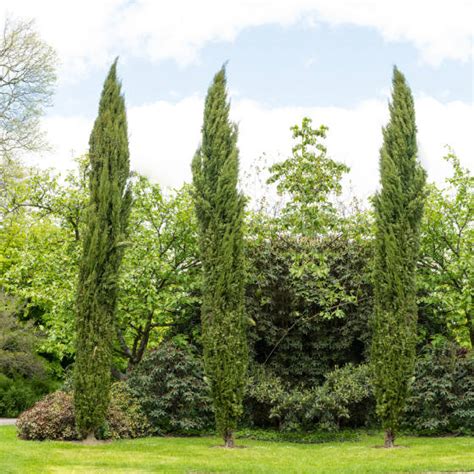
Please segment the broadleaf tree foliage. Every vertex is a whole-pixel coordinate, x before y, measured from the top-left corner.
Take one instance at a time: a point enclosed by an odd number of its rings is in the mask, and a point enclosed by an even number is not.
[[[0,287],[20,301],[18,316],[22,319],[32,319],[45,335],[39,347],[42,354],[47,355],[48,359],[65,367],[74,360],[74,313],[76,284],[81,248],[82,229],[85,225],[85,210],[88,199],[87,185],[88,175],[88,157],[82,157],[76,161],[78,168],[70,171],[62,181],[52,171],[23,166],[18,160],[7,160],[0,165],[0,179],[4,187],[0,190]]]
[[[198,256],[197,227],[191,193],[189,184],[176,191],[165,194],[157,183],[152,183],[144,176],[136,176],[132,183],[133,207],[129,222],[129,238],[130,244],[122,262],[117,320],[117,354],[127,359],[127,372],[131,371],[142,359],[146,351],[162,343],[163,335],[173,328],[179,328],[181,322],[189,312],[194,312],[199,305],[200,267]]]
[[[203,288],[201,316],[205,366],[211,385],[217,429],[224,439],[226,447],[234,447],[234,431],[241,414],[247,368],[248,351],[246,337],[246,319],[244,311],[244,286],[243,231],[244,198],[237,189],[239,164],[237,144],[237,128],[229,119],[230,104],[227,99],[225,67],[216,74],[206,97],[201,145],[194,158],[192,165],[196,212],[200,228],[200,245],[203,270]]]
[[[414,370],[417,326],[417,312],[415,275],[419,248],[419,234],[423,212],[425,173],[417,159],[416,124],[413,98],[404,76],[398,69],[394,67],[392,98],[389,108],[390,121],[383,131],[383,145],[380,152],[380,172],[381,190],[375,197],[376,239],[375,243],[374,288],[375,301],[371,358],[374,371],[374,385],[378,413],[385,431],[385,447],[392,447],[405,403],[410,379]]]
[[[302,235],[310,235],[321,234],[333,229],[338,220],[337,210],[333,199],[342,192],[341,179],[344,174],[349,172],[349,168],[344,164],[331,159],[327,154],[327,149],[323,141],[326,137],[328,129],[325,125],[321,125],[317,128],[313,128],[311,118],[303,117],[301,126],[295,125],[291,127],[292,135],[295,143],[292,149],[292,155],[284,161],[275,164],[270,167],[269,184],[275,183],[279,194],[285,198],[285,204],[281,213],[280,226],[290,229]]]
[[[325,124],[313,129],[311,118],[304,117],[300,126],[295,124],[291,129],[295,143],[290,157],[269,167],[270,176],[267,183],[275,184],[282,201],[274,219],[270,219],[269,224],[274,227],[270,232],[270,237],[278,235],[284,239],[291,236],[297,244],[305,247],[305,251],[291,252],[292,263],[290,270],[293,277],[300,278],[305,274],[311,274],[303,293],[312,293],[312,297],[318,301],[325,318],[344,317],[344,306],[356,302],[356,295],[345,291],[337,281],[335,285],[329,275],[332,249],[336,246],[343,233],[353,234],[342,215],[337,205],[337,198],[342,193],[341,178],[350,170],[345,164],[335,161],[329,156],[324,141],[328,129]]]
[[[115,60],[104,84],[99,106],[99,112],[90,137],[89,146],[90,168],[90,198],[87,223],[83,238],[83,254],[80,266],[77,296],[77,334],[74,390],[74,398],[77,428],[82,436],[92,436],[104,422],[109,401],[110,378],[119,274],[119,269],[124,250],[127,225],[131,204],[131,193],[128,187],[129,171],[129,157],[126,112],[120,84],[117,79]]]
[[[452,165],[452,176],[446,179],[444,188],[440,188],[433,184],[428,187],[429,191],[425,207],[422,231],[419,264],[420,279],[419,284],[419,301],[423,307],[424,325],[430,322],[440,329],[444,336],[454,340],[461,346],[471,349],[474,345],[474,309],[473,304],[474,286],[474,179],[468,168],[462,167],[459,158],[450,150],[445,159]]]

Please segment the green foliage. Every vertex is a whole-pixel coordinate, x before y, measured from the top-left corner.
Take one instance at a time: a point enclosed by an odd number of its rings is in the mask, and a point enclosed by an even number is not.
[[[423,209],[425,173],[417,161],[416,127],[413,98],[403,75],[394,67],[392,101],[389,106],[390,121],[383,131],[384,142],[380,154],[380,171],[382,188],[374,200],[376,219],[376,234],[374,271],[375,307],[371,358],[374,372],[374,386],[377,403],[377,412],[387,433],[386,445],[391,447],[406,400],[409,381],[412,375],[415,358],[416,328],[417,316],[415,270],[418,257],[419,233]]]
[[[76,440],[82,438],[75,423],[74,395],[70,392],[57,391],[48,395],[20,416],[17,421],[18,435],[21,439],[32,440]],[[118,439],[142,437],[150,434],[150,426],[146,417],[142,411],[138,402],[124,383],[114,383],[111,388],[111,400],[107,411],[104,425],[98,428],[95,433],[98,438],[105,439]]]
[[[32,321],[45,333],[39,349],[50,358],[68,364],[74,352],[73,344],[74,324],[74,303],[80,248],[79,241],[84,222],[83,214],[86,198],[85,184],[87,173],[86,163],[81,159],[77,170],[70,172],[61,184],[58,176],[54,176],[52,172],[23,167],[19,163],[11,161],[7,166],[0,166],[2,186],[0,190],[0,285],[5,292],[18,300],[17,315],[23,319]]]
[[[279,234],[284,238],[290,235],[301,242],[305,251],[290,253],[292,261],[290,272],[297,277],[308,275],[308,291],[318,295],[321,308],[321,315],[325,317],[343,317],[342,305],[356,302],[356,296],[341,289],[339,282],[333,283],[330,273],[330,261],[333,241],[337,242],[343,228],[343,220],[335,201],[341,192],[341,177],[350,170],[346,165],[336,162],[327,156],[327,150],[322,141],[326,136],[327,127],[323,125],[318,129],[312,129],[310,118],[304,118],[301,127],[297,125],[291,128],[296,143],[289,158],[270,167],[270,176],[268,183],[275,183],[284,204],[272,222],[267,222],[271,235]]]
[[[57,439],[58,440],[74,440],[79,438],[78,433],[76,429],[73,400],[72,394],[58,391],[48,395],[42,400],[36,403],[33,407],[21,414],[17,421],[18,436],[22,439],[37,440]]]
[[[313,128],[310,118],[291,128],[295,144],[290,157],[270,167],[268,184],[275,185],[279,198],[274,207],[248,212],[243,225],[244,199],[237,189],[238,171],[237,128],[230,122],[224,69],[217,74],[207,96],[201,146],[193,162],[193,185],[170,192],[136,174],[127,187],[128,159],[125,110],[114,70],[106,81],[97,120],[91,138],[91,155],[78,159],[78,168],[63,179],[53,171],[29,168],[7,155],[0,160],[0,297],[15,300],[14,310],[0,316],[0,415],[15,416],[54,386],[50,373],[60,376],[75,358],[75,311],[79,312],[79,354],[78,369],[86,374],[76,395],[83,398],[83,414],[98,436],[132,436],[139,431],[137,410],[123,426],[112,417],[104,421],[111,365],[114,375],[130,375],[130,385],[160,433],[191,433],[207,429],[212,411],[199,353],[203,344],[205,364],[215,403],[215,414],[219,432],[228,438],[240,415],[247,368],[246,332],[250,351],[250,378],[245,389],[245,420],[250,426],[277,427],[293,435],[296,430],[332,430],[371,423],[373,398],[365,364],[373,330],[375,334],[372,356],[380,414],[385,428],[396,429],[411,382],[406,428],[424,433],[468,433],[472,422],[472,356],[444,345],[451,341],[466,349],[473,347],[473,179],[451,150],[446,157],[454,170],[445,187],[430,185],[420,227],[424,174],[416,161],[416,132],[412,97],[402,75],[395,69],[393,97],[381,155],[382,190],[375,199],[376,230],[371,213],[340,206],[341,179],[349,168],[331,159],[325,146],[327,127]],[[121,384],[116,418],[120,420],[128,395]],[[423,353],[412,379],[416,340]],[[416,328],[415,261],[419,269],[416,280],[419,324]],[[374,285],[376,296],[374,325],[368,323],[374,309]],[[82,282],[76,289],[79,268]],[[125,223],[131,205],[128,230]]]
[[[29,408],[36,402],[46,394],[53,390],[57,385],[50,379],[46,377],[34,377],[30,378],[18,377],[8,377],[0,373],[0,417],[15,418],[22,412]]]
[[[474,353],[450,343],[445,342],[427,347],[417,362],[415,369],[415,380],[412,384],[405,414],[405,427],[411,431],[423,434],[436,435],[449,433],[464,434],[474,434]]]
[[[46,393],[53,389],[54,383],[47,372],[45,361],[36,354],[40,339],[30,323],[20,323],[14,315],[15,307],[15,301],[0,294],[0,417],[15,417],[20,413],[31,406]]]
[[[77,427],[82,436],[87,436],[103,425],[109,401],[110,376],[119,273],[125,243],[127,222],[131,204],[131,193],[127,186],[129,175],[129,153],[125,104],[116,75],[116,62],[114,62],[104,85],[99,106],[99,113],[94,125],[89,142],[90,174],[90,197],[83,243],[83,254],[80,267],[77,297],[77,335],[74,392],[74,399]]]
[[[292,127],[295,144],[292,155],[284,161],[271,167],[268,183],[275,183],[283,201],[271,209],[263,208],[249,214],[249,227],[247,247],[247,310],[254,327],[249,336],[252,357],[258,364],[263,364],[290,386],[308,388],[322,383],[326,373],[336,367],[350,362],[359,363],[365,359],[365,350],[370,336],[367,323],[372,307],[372,293],[369,263],[372,254],[370,216],[356,205],[343,209],[336,200],[341,191],[341,177],[349,170],[346,166],[331,159],[322,141],[326,135],[327,128],[312,129],[310,118],[304,118],[301,126]]]
[[[354,427],[363,426],[371,422],[374,409],[373,397],[370,376],[370,368],[366,365],[353,366],[349,364],[326,374],[326,380],[322,386],[313,390],[314,402],[310,404],[306,417],[318,419],[318,424],[321,429],[336,430],[346,426]]]
[[[356,441],[361,438],[358,432],[351,430],[331,431],[322,431],[300,432],[263,429],[248,429],[242,429],[237,432],[237,437],[244,439],[264,441],[281,442],[287,443],[316,444],[335,442]]]
[[[344,173],[349,171],[348,167],[331,159],[327,156],[327,150],[320,140],[326,138],[327,126],[321,125],[318,130],[311,127],[312,119],[305,117],[302,121],[301,127],[297,125],[291,127],[293,138],[296,142],[292,149],[292,156],[284,161],[270,167],[271,175],[268,182],[277,184],[277,189],[279,194],[286,196],[287,201],[282,211],[282,222],[303,235],[314,234],[325,230],[334,225],[336,218],[336,208],[331,199],[341,193],[341,186],[340,181]]]
[[[249,239],[248,246],[248,270],[246,294],[247,313],[254,323],[249,335],[250,349],[253,360],[268,367],[274,373],[291,385],[300,385],[307,387],[322,384],[325,374],[336,366],[341,366],[349,362],[360,363],[365,359],[365,352],[369,342],[368,318],[372,310],[372,292],[369,263],[372,253],[370,240],[348,238],[342,235],[320,239],[302,239],[297,236],[275,234],[262,236],[267,230],[254,226],[251,234],[258,237]],[[317,278],[312,267],[320,264],[322,258],[328,272]],[[304,255],[306,263],[298,273],[294,271],[294,262],[298,255]],[[319,291],[324,286],[327,292]]]
[[[473,304],[474,260],[473,256],[474,242],[474,179],[467,168],[462,167],[457,156],[450,152],[445,158],[453,167],[453,175],[446,179],[446,186],[440,189],[434,184],[429,186],[422,227],[419,266],[419,303],[421,307],[421,323],[427,337],[431,339],[440,335],[453,339],[463,347],[472,348],[474,343],[474,315]]]
[[[244,404],[245,408],[245,421],[247,426],[264,428],[273,427],[281,428],[281,415],[275,411],[285,399],[291,390],[289,384],[276,375],[270,370],[263,365],[251,364],[245,394]]]
[[[8,166],[0,167],[0,218],[0,284],[8,294],[15,296],[21,303],[17,313],[21,318],[33,321],[44,333],[39,350],[66,367],[73,361],[75,350],[73,338],[75,332],[74,315],[77,275],[81,251],[81,240],[85,231],[90,163],[87,156],[76,160],[76,167],[62,179],[51,172],[25,167],[12,160]],[[128,247],[121,265],[117,314],[117,335],[114,365],[122,371],[139,361],[148,347],[155,347],[166,334],[184,334],[196,343],[198,336],[200,293],[200,268],[197,245],[197,227],[189,185],[174,192],[163,192],[158,184],[153,184],[143,176],[136,175],[132,181],[133,205],[130,218]]]
[[[155,432],[162,434],[190,434],[209,429],[213,421],[212,402],[209,385],[204,376],[204,371],[201,360],[189,345],[181,346],[169,340],[159,345],[157,349],[150,351],[140,363],[129,375],[127,383],[132,393],[137,397]]]
[[[105,425],[101,429],[99,433],[99,438],[123,439],[144,437],[152,434],[153,430],[151,425],[146,415],[142,409],[139,399],[133,393],[129,386],[123,382],[117,382],[112,384],[110,392],[110,396],[111,400],[107,412]]]
[[[349,411],[356,424],[365,424],[366,418],[353,417],[357,411],[348,408],[341,394],[331,396],[322,388],[326,375],[339,365],[364,362],[369,337],[368,318],[372,310],[372,290],[369,262],[372,254],[370,216],[355,207],[343,209],[335,201],[341,190],[341,178],[349,168],[330,159],[321,139],[325,138],[326,128],[312,129],[310,119],[304,119],[301,127],[292,127],[296,144],[290,158],[270,168],[270,183],[275,183],[284,203],[282,210],[276,210],[276,217],[270,218],[266,209],[251,214],[248,244],[248,284],[246,293],[248,313],[256,328],[249,333],[252,357],[258,365],[254,367],[246,398],[247,418],[257,426],[276,425],[285,430],[343,427]],[[348,398],[366,397],[365,403],[369,404],[370,390],[357,379],[354,383],[360,390],[348,391]]]
[[[134,203],[130,217],[129,230],[129,238],[130,244],[124,257],[121,269],[119,300],[117,318],[118,352],[128,360],[128,370],[141,361],[146,350],[157,346],[164,336],[171,331],[193,333],[193,328],[188,326],[190,317],[199,320],[201,273],[198,256],[197,225],[189,186],[184,186],[179,190],[165,194],[158,184],[153,184],[147,179],[138,175],[133,183],[132,190]]]
[[[244,199],[237,189],[239,165],[237,143],[237,129],[229,120],[230,105],[227,100],[225,69],[223,67],[215,76],[206,98],[201,146],[196,153],[192,165],[196,212],[200,231],[200,251],[203,269],[202,310],[202,336],[206,372],[210,380],[217,428],[227,444],[233,444],[232,433],[242,412],[242,403],[247,367],[248,351],[246,337],[247,322],[244,312],[244,284],[245,276],[243,254],[243,223]]]
[[[30,323],[20,323],[14,316],[15,301],[0,293],[0,373],[10,377],[41,377],[45,375],[45,370],[44,363],[36,354],[35,350],[38,345],[40,338]]]
[[[370,371],[367,365],[354,366],[349,364],[341,368],[337,368],[326,375],[326,379],[323,384],[312,388],[290,387],[278,377],[261,367],[255,368],[247,389],[247,406],[251,407],[250,415],[255,426],[264,426],[276,425],[282,431],[336,431],[345,427],[358,427],[365,426],[372,422],[373,407],[373,397],[370,379]]]

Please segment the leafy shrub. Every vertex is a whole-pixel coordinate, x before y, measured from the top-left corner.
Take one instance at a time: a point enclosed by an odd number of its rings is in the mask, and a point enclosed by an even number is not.
[[[181,347],[172,341],[168,341],[163,343],[156,349],[148,353],[130,375],[127,382],[132,392],[137,398],[156,432],[161,433],[168,433],[189,434],[208,429],[212,425],[213,417],[209,386],[205,378],[202,363],[189,345]]]
[[[152,432],[150,423],[144,413],[138,400],[132,393],[129,387],[124,382],[117,382],[112,385],[111,390],[111,401],[108,410],[105,433],[101,437],[108,438],[119,439],[143,437],[148,435]]]
[[[73,392],[56,391],[47,396],[21,415],[17,421],[18,434],[20,438],[30,440],[75,440],[80,438],[76,429],[73,399]],[[111,438],[115,439],[126,438],[134,438],[144,436],[150,433],[150,426],[137,401],[131,394],[127,386],[122,381],[112,385],[111,398],[105,425],[95,434],[99,438]]]
[[[41,377],[45,375],[44,361],[36,355],[36,349],[40,339],[31,322],[22,323],[15,317],[13,308],[8,305],[7,297],[0,291],[0,373],[5,375],[11,378],[22,377],[26,378]]]
[[[255,364],[250,367],[250,373],[247,383],[244,400],[244,415],[246,423],[251,426],[264,427],[280,427],[280,413],[274,413],[275,409],[285,400],[290,390],[289,385],[284,382],[281,378],[272,373],[272,371],[260,365]]]
[[[405,426],[408,430],[430,435],[449,433],[470,434],[474,433],[474,352],[457,347],[450,343],[442,342],[427,348],[417,362],[415,370],[415,379],[411,388],[411,394],[407,403]]]
[[[358,441],[360,438],[360,433],[354,430],[342,430],[337,432],[333,431],[316,431],[310,432],[280,431],[272,429],[250,429],[237,430],[236,436],[240,439],[248,439],[264,441],[286,442],[308,444],[318,444],[330,442]]]
[[[31,407],[37,401],[47,393],[54,389],[53,382],[44,377],[40,378],[26,379],[22,377],[18,377],[10,378],[3,374],[0,374],[0,417],[15,417],[25,410]]]
[[[48,395],[42,400],[36,403],[33,407],[21,414],[17,421],[18,435],[21,439],[32,440],[71,440],[78,439],[78,434],[75,427],[75,422],[73,400],[72,394],[60,391],[56,391]]]
[[[22,323],[15,317],[13,304],[7,305],[11,301],[0,292],[0,417],[15,417],[20,413],[31,406],[44,395],[54,389],[54,383],[47,373],[44,360],[36,355],[36,348],[40,340],[31,323]]]
[[[321,385],[311,389],[297,388],[290,388],[281,382],[279,378],[260,368],[250,377],[246,402],[251,413],[256,408],[257,417],[253,416],[253,425],[258,426],[264,426],[277,425],[282,431],[312,430],[316,429],[320,430],[333,431],[343,427],[355,427],[367,425],[371,422],[374,411],[374,403],[370,381],[369,369],[367,365],[354,366],[350,363],[327,374],[325,382]]]
[[[354,366],[349,364],[341,368],[337,368],[326,376],[326,380],[323,385],[313,390],[308,399],[309,405],[306,418],[310,420],[317,420],[320,428],[331,429],[337,429],[348,426],[353,427],[366,425],[371,422],[375,407],[372,390],[369,367],[365,365]]]
[[[269,369],[282,380],[294,386],[309,389],[324,382],[326,374],[336,366],[343,366],[350,362],[358,365],[366,359],[366,347],[370,347],[368,322],[372,309],[370,275],[368,264],[372,250],[369,239],[354,239],[341,236],[337,238],[308,239],[286,233],[273,232],[263,224],[255,229],[255,238],[249,239],[247,249],[249,262],[246,292],[246,307],[248,315],[255,324],[249,334],[249,346],[251,359]],[[326,307],[339,305],[344,316],[327,318]],[[357,295],[357,303],[347,304],[347,295]]]

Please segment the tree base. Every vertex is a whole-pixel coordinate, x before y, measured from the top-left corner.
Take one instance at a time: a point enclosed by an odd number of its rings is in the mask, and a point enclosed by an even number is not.
[[[99,443],[99,439],[98,441],[94,433],[92,432],[93,433],[89,433],[82,441],[83,444],[94,445]]]
[[[394,448],[395,446],[394,441],[395,443],[395,434],[392,430],[388,429],[385,431],[384,446],[386,448]]]
[[[224,437],[224,447],[230,449],[235,448],[235,440],[233,432],[228,432],[230,433],[226,433]]]

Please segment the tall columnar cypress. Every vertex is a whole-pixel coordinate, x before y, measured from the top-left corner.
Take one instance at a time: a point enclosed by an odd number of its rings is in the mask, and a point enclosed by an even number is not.
[[[196,153],[192,165],[196,212],[200,227],[200,245],[203,270],[203,297],[201,315],[205,366],[207,375],[211,383],[217,430],[223,437],[226,447],[234,447],[234,431],[242,411],[242,403],[247,367],[248,351],[246,337],[246,321],[244,311],[243,215],[244,211],[244,199],[237,189],[239,164],[236,127],[229,119],[230,104],[227,100],[225,67],[215,75],[206,97],[201,145]]]
[[[383,145],[380,152],[380,172],[381,190],[375,197],[376,234],[374,278],[375,290],[375,301],[371,358],[374,372],[374,383],[378,414],[385,430],[385,447],[392,447],[407,394],[408,386],[414,368],[417,319],[415,272],[419,242],[419,231],[423,210],[425,173],[417,159],[416,125],[413,97],[402,73],[395,66],[393,74],[392,100],[389,105],[390,121],[383,131]]]
[[[120,84],[116,78],[116,60],[112,66],[104,84],[98,112],[89,141],[90,175],[89,189],[90,197],[77,292],[77,335],[74,383],[74,398],[77,428],[83,437],[92,436],[104,422],[109,400],[109,394],[114,318],[116,307],[118,274],[123,252],[123,245],[131,203],[131,195],[127,183],[129,176],[129,157],[126,112]]]

